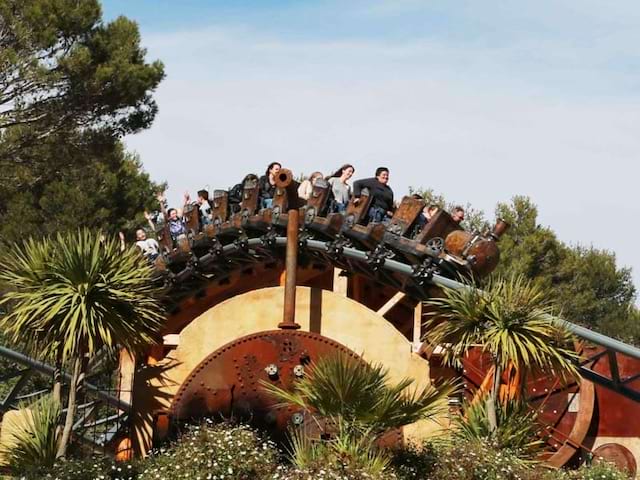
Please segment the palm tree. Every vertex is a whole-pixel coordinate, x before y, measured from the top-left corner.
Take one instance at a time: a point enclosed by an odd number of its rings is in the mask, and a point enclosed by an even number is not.
[[[396,384],[391,383],[388,370],[381,365],[371,365],[343,354],[323,357],[312,365],[304,377],[294,383],[290,391],[265,382],[263,387],[284,405],[295,406],[306,412],[322,430],[321,441],[309,440],[304,432],[296,431],[292,432],[292,459],[301,467],[307,458],[328,460],[331,456],[343,458],[347,455],[358,463],[365,463],[369,471],[377,471],[389,462],[386,456],[376,451],[375,441],[389,430],[407,425],[423,419],[432,418],[446,409],[446,398],[454,393],[458,385],[446,381],[437,389],[430,385],[420,390],[411,388],[413,379],[404,379]]]
[[[551,317],[552,308],[544,291],[537,285],[521,276],[512,276],[507,278],[497,277],[489,280],[482,292],[470,285],[461,289],[445,289],[443,297],[430,300],[426,303],[435,309],[427,323],[425,339],[433,348],[438,345],[444,349],[443,359],[446,364],[459,365],[462,358],[473,348],[480,347],[491,356],[492,366],[488,380],[487,413],[491,432],[495,431],[498,425],[496,410],[502,377],[505,372],[509,373],[510,379],[518,385],[511,385],[512,391],[522,389],[527,375],[533,371],[551,373],[565,378],[577,376],[576,354],[572,347],[571,337],[567,330]]]
[[[119,243],[114,239],[105,239],[98,233],[84,229],[73,233],[63,234],[37,241],[32,239],[10,249],[0,260],[0,288],[7,289],[0,303],[8,308],[9,313],[0,319],[0,327],[14,342],[23,344],[30,352],[37,352],[40,358],[53,358],[58,367],[68,363],[72,363],[72,378],[68,396],[67,411],[58,456],[64,456],[69,442],[75,410],[77,393],[82,384],[88,360],[102,348],[112,349],[120,347],[135,352],[155,342],[163,320],[163,309],[158,299],[159,288],[153,281],[153,269],[134,247],[121,252]]]

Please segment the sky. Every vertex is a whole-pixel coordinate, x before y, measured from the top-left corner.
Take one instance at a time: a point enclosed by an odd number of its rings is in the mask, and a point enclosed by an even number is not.
[[[506,0],[372,0],[282,1],[256,0],[102,0],[106,20],[122,14],[138,22],[148,60],[161,59],[168,75],[155,94],[160,111],[151,129],[125,138],[127,146],[140,154],[143,164],[154,180],[169,182],[169,203],[177,204],[185,190],[229,188],[249,172],[262,173],[272,160],[300,174],[318,170],[328,173],[345,163],[355,164],[357,177],[371,177],[377,165],[391,168],[390,184],[399,198],[409,187],[432,188],[452,201],[475,206],[493,220],[495,205],[518,195],[528,195],[539,208],[539,223],[552,228],[563,242],[613,251],[620,266],[632,268],[636,287],[640,287],[639,212],[640,132],[640,4],[635,0],[540,0],[533,2]]]

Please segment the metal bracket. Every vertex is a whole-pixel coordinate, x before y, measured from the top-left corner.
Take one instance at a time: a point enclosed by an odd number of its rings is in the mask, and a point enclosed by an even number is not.
[[[423,286],[424,284],[429,283],[435,274],[439,274],[440,270],[436,264],[437,263],[433,258],[427,257],[421,264],[414,266],[414,270],[413,277],[417,285]]]
[[[378,245],[374,250],[367,253],[367,262],[372,268],[375,271],[381,268],[384,264],[387,258],[391,258],[392,254],[393,253],[381,245]]]
[[[275,247],[276,243],[277,233],[275,230],[272,229],[260,237],[261,242],[264,247],[271,248]]]

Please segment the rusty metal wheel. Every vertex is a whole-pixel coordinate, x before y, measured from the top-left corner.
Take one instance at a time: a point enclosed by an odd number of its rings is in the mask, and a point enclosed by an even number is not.
[[[212,353],[199,364],[184,381],[174,398],[170,413],[173,420],[184,420],[207,416],[244,419],[277,433],[285,432],[290,423],[299,424],[305,422],[304,412],[292,407],[277,407],[275,401],[261,388],[261,382],[268,382],[284,388],[290,387],[295,380],[303,376],[311,363],[326,355],[340,353],[356,358],[361,358],[342,344],[318,334],[295,330],[277,330],[262,332],[246,336],[229,343]]]
[[[577,381],[573,380],[565,381],[553,375],[537,375],[528,380],[524,389],[526,402],[538,412],[537,421],[545,427],[549,435],[546,439],[546,451],[543,457],[548,464],[557,467],[564,466],[580,450],[592,421],[595,403],[595,391],[593,383],[583,379]],[[472,394],[479,388],[490,367],[487,356],[482,354],[481,349],[474,349],[463,363],[463,376],[467,391]]]

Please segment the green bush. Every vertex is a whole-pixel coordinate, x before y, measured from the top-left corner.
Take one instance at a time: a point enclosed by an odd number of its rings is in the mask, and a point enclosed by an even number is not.
[[[454,444],[426,444],[419,448],[410,447],[390,452],[391,464],[382,471],[375,472],[354,460],[358,455],[347,446],[330,452],[330,456],[310,458],[304,467],[291,465],[274,444],[248,426],[206,423],[187,427],[175,441],[156,451],[152,455],[133,464],[116,463],[107,457],[97,457],[80,460],[72,458],[58,462],[45,472],[21,474],[20,478],[27,480],[149,480],[197,479],[234,480],[510,480],[626,480],[626,476],[609,464],[599,463],[572,471],[552,470],[541,464],[524,462],[512,450],[500,449],[488,442],[461,440]],[[343,451],[344,457],[335,456],[336,451]],[[366,455],[370,450],[367,445],[361,453]]]
[[[55,463],[59,440],[56,431],[61,411],[60,405],[50,397],[44,397],[33,404],[29,410],[23,410],[23,417],[16,426],[16,430],[9,436],[9,440],[0,450],[7,459],[11,471],[25,475],[31,475],[35,476],[45,469],[49,468]]]
[[[116,463],[109,457],[96,456],[87,458],[78,458],[70,457],[58,460],[52,468],[47,468],[43,471],[24,474],[19,478],[29,480],[134,480],[138,478],[135,466],[131,464],[120,463]]]
[[[496,446],[478,441],[466,441],[462,440],[455,444],[426,444],[421,448],[407,448],[395,453],[393,461],[393,469],[398,480],[578,480],[624,480],[628,477],[610,464],[603,463],[590,466],[584,466],[577,470],[553,470],[540,463],[525,463],[513,450],[496,448]]]
[[[249,427],[244,425],[216,424],[208,420],[198,425],[186,427],[177,440],[165,448],[153,452],[140,466],[139,480],[208,479],[253,480],[266,478],[277,471],[279,453],[274,443],[266,439]]]

